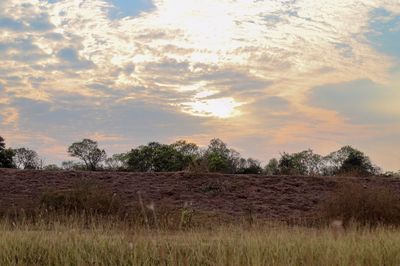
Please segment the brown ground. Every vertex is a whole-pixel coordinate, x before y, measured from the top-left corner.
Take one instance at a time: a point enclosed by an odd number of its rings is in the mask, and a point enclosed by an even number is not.
[[[253,175],[194,174],[186,173],[140,173],[106,172],[38,171],[0,169],[0,211],[23,208],[27,209],[36,204],[44,191],[69,188],[81,179],[89,180],[105,186],[117,194],[124,204],[129,206],[138,201],[137,191],[141,191],[143,198],[146,202],[154,202],[156,207],[161,205],[174,208],[181,208],[186,203],[191,203],[193,208],[199,212],[222,214],[231,217],[242,217],[248,215],[250,208],[257,217],[283,220],[307,218],[318,205],[341,181],[348,180],[361,183],[366,186],[381,185],[391,187],[395,192],[400,192],[400,179],[377,177],[364,178],[276,176],[272,177]]]

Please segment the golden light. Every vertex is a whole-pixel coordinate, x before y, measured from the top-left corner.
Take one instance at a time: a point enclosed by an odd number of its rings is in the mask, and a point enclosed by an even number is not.
[[[231,118],[240,115],[241,111],[235,109],[243,104],[237,102],[232,98],[218,98],[220,99],[199,100],[195,100],[195,101],[182,104],[183,111],[192,115],[199,116],[209,117],[226,118]]]

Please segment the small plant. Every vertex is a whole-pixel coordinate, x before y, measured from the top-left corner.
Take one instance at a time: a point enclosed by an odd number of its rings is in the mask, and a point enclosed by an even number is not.
[[[398,196],[388,188],[377,186],[367,186],[356,183],[347,182],[342,184],[335,192],[322,203],[321,208],[321,213],[323,220],[329,222],[333,220],[341,220],[345,226],[352,222],[365,226],[370,226],[374,227],[378,225],[387,225],[400,226],[400,201]]]
[[[195,212],[193,208],[192,210],[192,205],[191,201],[190,203],[185,202],[183,209],[181,211],[181,216],[179,228],[182,229],[186,229],[191,227],[192,225],[194,213]]]

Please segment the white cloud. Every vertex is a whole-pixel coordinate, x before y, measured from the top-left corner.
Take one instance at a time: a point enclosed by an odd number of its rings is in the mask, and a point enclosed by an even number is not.
[[[243,128],[234,134],[277,135],[271,133],[271,124],[275,118],[263,113],[256,104],[261,97],[278,96],[289,102],[291,107],[286,112],[277,130],[289,139],[296,139],[294,127],[309,135],[318,134],[321,128],[315,129],[315,122],[331,133],[336,128],[346,128],[347,132],[354,132],[348,121],[327,111],[308,106],[307,100],[309,92],[314,87],[329,83],[338,83],[367,78],[377,83],[389,83],[391,78],[387,71],[394,65],[392,59],[379,53],[367,41],[365,35],[368,31],[371,11],[383,7],[394,15],[400,15],[400,5],[398,0],[326,0],[270,1],[228,0],[156,0],[154,10],[134,17],[119,19],[109,19],[110,3],[104,0],[62,0],[52,3],[42,0],[11,0],[0,2],[0,55],[3,59],[0,63],[0,83],[4,87],[0,94],[10,104],[10,98],[25,98],[63,104],[66,109],[74,104],[60,97],[64,94],[87,98],[86,105],[103,106],[106,111],[116,104],[134,99],[181,112],[209,117],[209,127],[219,127],[224,122],[212,120],[212,117],[231,117],[231,123],[241,124]],[[300,114],[304,120],[290,126],[291,118]],[[9,80],[12,76],[20,77],[18,81]]]

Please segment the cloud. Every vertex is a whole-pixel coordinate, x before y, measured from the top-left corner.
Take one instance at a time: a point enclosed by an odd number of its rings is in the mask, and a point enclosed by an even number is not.
[[[0,18],[0,27],[4,30],[20,32],[32,31],[37,32],[41,32],[48,31],[54,28],[54,25],[50,21],[49,14],[41,12],[40,9],[35,8],[32,4],[27,3],[19,4],[12,2],[4,5],[3,9],[3,14],[6,11],[4,15],[0,13],[2,15]],[[10,12],[14,8],[18,12]],[[7,7],[9,8],[7,11]]]
[[[10,136],[23,132],[47,136],[51,147],[58,147],[83,135],[103,137],[112,136],[118,144],[167,139],[184,136],[203,140],[218,135],[231,141],[242,151],[257,158],[266,150],[271,155],[284,149],[293,150],[309,143],[325,150],[354,139],[360,131],[378,138],[377,128],[382,125],[395,127],[398,117],[395,88],[397,83],[393,69],[399,65],[396,52],[398,21],[400,6],[397,0],[329,1],[300,0],[296,1],[194,0],[179,1],[175,0],[134,1],[122,0],[49,0],[11,0],[0,2],[0,84],[0,102],[7,108],[14,108],[18,114],[18,122],[6,126]],[[248,136],[252,136],[254,142],[247,144]]]
[[[1,108],[0,124],[1,124],[4,126],[8,126],[15,127],[17,124],[18,126],[19,114],[16,108],[11,107],[9,108]]]
[[[86,135],[101,134],[117,136],[123,136],[129,139],[145,139],[149,142],[151,137],[156,136],[161,139],[171,135],[180,135],[186,133],[194,133],[203,132],[202,124],[205,119],[198,118],[194,118],[189,115],[183,114],[172,108],[167,108],[160,106],[156,106],[138,101],[130,101],[114,103],[110,103],[106,106],[102,105],[96,106],[87,106],[91,98],[86,99],[71,98],[67,101],[60,101],[54,104],[46,102],[34,101],[27,99],[22,99],[14,100],[13,104],[18,110],[20,117],[19,125],[20,130],[40,132],[44,128],[46,128],[46,134],[54,138],[61,135],[67,136],[71,141],[75,138]]]

